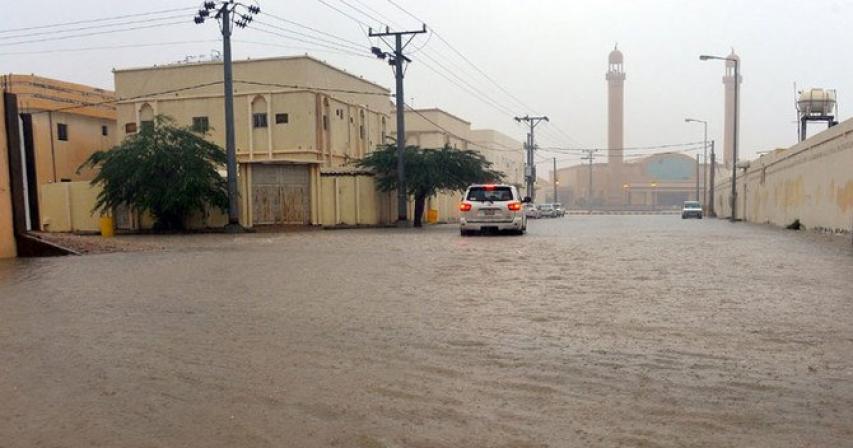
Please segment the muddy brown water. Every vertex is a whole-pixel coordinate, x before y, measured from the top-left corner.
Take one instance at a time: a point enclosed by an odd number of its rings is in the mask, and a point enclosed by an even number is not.
[[[830,447],[853,446],[853,254],[848,241],[726,221],[682,221],[676,216],[576,216],[532,222],[529,236],[460,238],[454,226],[431,227],[423,231],[397,229],[242,235],[203,235],[158,239],[168,251],[0,262],[0,447],[548,447],[599,446]]]

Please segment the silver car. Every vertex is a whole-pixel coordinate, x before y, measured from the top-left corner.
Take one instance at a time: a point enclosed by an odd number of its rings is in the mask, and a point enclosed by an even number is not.
[[[704,218],[703,217],[703,210],[701,204],[697,201],[685,201],[683,206],[682,213],[682,219],[687,219],[692,217],[700,219]]]
[[[483,231],[508,231],[520,235],[526,232],[527,220],[523,208],[523,204],[528,203],[530,198],[522,198],[515,186],[508,185],[472,185],[467,189],[459,207],[460,213],[460,232],[462,236],[466,236]]]

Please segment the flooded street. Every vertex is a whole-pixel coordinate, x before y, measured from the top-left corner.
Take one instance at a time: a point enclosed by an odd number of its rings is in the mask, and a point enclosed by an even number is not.
[[[421,447],[713,446],[750,447],[851,446],[853,438],[853,250],[844,239],[716,220],[691,220],[662,216],[570,216],[563,219],[532,221],[527,237],[460,237],[454,225],[412,229],[313,231],[300,233],[163,237],[168,250],[0,262],[0,447]]]

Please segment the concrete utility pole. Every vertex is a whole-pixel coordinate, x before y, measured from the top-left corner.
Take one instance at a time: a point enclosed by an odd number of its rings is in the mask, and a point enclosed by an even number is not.
[[[696,184],[695,188],[696,190],[695,194],[697,202],[701,201],[700,198],[700,178],[699,180],[700,172],[700,156],[698,153],[696,156]]]
[[[702,171],[703,193],[703,208],[707,211],[707,203],[709,202],[708,195],[708,152],[708,122],[703,120],[688,118],[684,122],[691,123],[702,123],[704,128],[703,149],[703,157],[704,167]]]
[[[549,117],[545,116],[532,117],[526,116],[513,118],[518,122],[526,122],[529,127],[529,132],[527,136],[527,142],[525,146],[527,157],[527,161],[525,169],[526,188],[527,196],[535,201],[535,187],[536,171],[534,159],[534,151],[536,147],[535,140],[535,127],[543,121],[549,121]]]
[[[557,160],[555,156],[553,159],[553,203],[559,203],[558,196],[558,188],[559,182],[557,176]]]
[[[583,152],[587,153],[586,157],[581,157],[580,160],[589,160],[588,182],[587,199],[587,203],[589,209],[592,203],[592,197],[593,179],[592,181],[593,169],[592,171],[593,165],[594,153],[598,151],[597,149],[584,149]]]
[[[382,37],[394,36],[395,42],[391,54],[384,52],[379,47],[372,47],[371,52],[380,59],[388,59],[389,65],[393,66],[396,82],[395,103],[396,101],[397,145],[398,206],[398,215],[397,226],[404,226],[408,225],[407,212],[408,195],[406,189],[404,150],[406,145],[405,128],[404,64],[412,61],[404,55],[404,50],[417,34],[427,33],[426,25],[424,24],[421,30],[412,31],[392,32],[387,26],[385,32],[374,33],[371,27],[368,32],[370,37]],[[405,44],[401,41],[404,35],[411,36]]]
[[[715,188],[715,170],[716,166],[715,153],[714,146],[715,148],[715,141],[712,140],[710,143],[710,152],[711,156],[710,163],[710,177],[709,182],[710,186],[709,193],[708,212],[707,213],[709,217],[716,217],[714,202]]]
[[[239,232],[243,229],[239,224],[239,214],[236,149],[233,98],[233,84],[231,42],[233,27],[245,28],[261,10],[257,3],[248,6],[234,0],[221,0],[219,1],[205,1],[194,19],[196,24],[201,24],[214,13],[213,18],[219,22],[223,41],[224,94],[225,110],[228,200],[229,198],[227,232]]]

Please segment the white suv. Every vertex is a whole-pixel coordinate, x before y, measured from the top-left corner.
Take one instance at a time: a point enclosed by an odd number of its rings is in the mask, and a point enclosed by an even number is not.
[[[527,218],[524,213],[523,204],[530,202],[529,198],[521,198],[515,186],[507,185],[471,185],[466,191],[460,206],[460,231],[462,236],[467,236],[473,233],[485,230],[510,231],[518,235],[524,234],[527,227]]]

